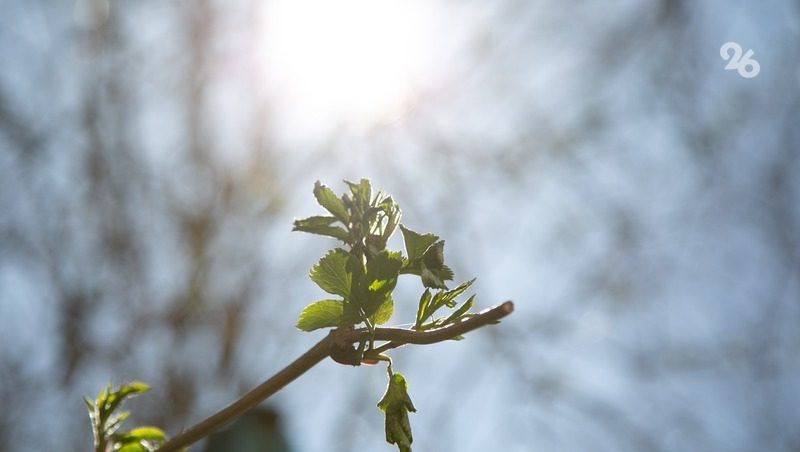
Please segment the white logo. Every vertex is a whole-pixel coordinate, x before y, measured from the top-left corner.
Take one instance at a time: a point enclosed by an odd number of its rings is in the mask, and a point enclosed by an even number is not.
[[[760,64],[755,60],[751,58],[754,54],[754,50],[750,49],[742,55],[743,48],[736,42],[727,42],[720,47],[720,55],[724,61],[729,61],[725,67],[726,71],[736,69],[740,76],[744,78],[752,78],[758,75],[760,71]],[[733,54],[728,53],[733,49]]]

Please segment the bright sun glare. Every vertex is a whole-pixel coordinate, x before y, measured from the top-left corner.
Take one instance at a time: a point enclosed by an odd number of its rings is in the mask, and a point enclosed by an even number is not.
[[[266,9],[263,50],[266,54],[267,72],[270,84],[285,103],[305,120],[364,125],[393,119],[412,104],[416,88],[423,79],[433,76],[434,58],[433,11],[425,2],[374,0],[287,0],[272,3]]]

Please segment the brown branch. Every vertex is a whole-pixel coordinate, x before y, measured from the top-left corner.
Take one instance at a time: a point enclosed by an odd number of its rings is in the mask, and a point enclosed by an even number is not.
[[[511,313],[514,309],[513,302],[507,300],[506,302],[494,307],[484,310],[465,320],[445,327],[424,331],[416,331],[407,329],[389,328],[376,328],[374,336],[375,340],[390,341],[406,344],[414,344],[425,345],[448,340],[483,326],[494,323]]]
[[[330,355],[334,347],[339,347],[344,343],[351,344],[360,341],[366,331],[365,329],[336,329],[283,369],[226,407],[172,438],[159,447],[156,452],[166,452],[177,451],[203,438],[255,406],[300,376]],[[513,311],[513,303],[508,301],[502,304],[483,311],[468,319],[445,327],[427,331],[420,331],[392,328],[376,328],[374,338],[383,341],[392,341],[376,350],[395,344],[392,348],[407,344],[430,344],[450,339],[486,325],[495,323]]]

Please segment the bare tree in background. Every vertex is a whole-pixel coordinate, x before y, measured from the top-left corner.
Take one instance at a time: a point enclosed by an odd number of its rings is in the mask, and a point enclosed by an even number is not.
[[[433,86],[403,118],[361,134],[342,132],[303,149],[286,149],[275,138],[269,90],[250,65],[260,2],[114,2],[84,1],[76,8],[60,2],[0,2],[0,181],[0,405],[8,408],[0,414],[1,450],[87,449],[91,440],[80,400],[112,378],[139,378],[153,382],[154,394],[134,404],[137,417],[173,432],[232,398],[295,350],[291,316],[307,301],[305,270],[317,252],[286,240],[292,216],[303,214],[310,180],[368,176],[395,196],[411,218],[423,218],[420,230],[445,230],[450,250],[469,249],[469,254],[454,255],[457,273],[479,275],[479,297],[485,305],[514,297],[520,313],[506,328],[489,331],[479,364],[457,348],[400,356],[430,387],[409,389],[437,415],[412,417],[420,450],[486,450],[487,441],[504,450],[796,450],[799,446],[797,403],[800,231],[798,44],[798,3],[777,1],[774,8],[665,0],[638,5],[581,4],[568,6],[538,2],[449,5],[455,22],[476,17],[459,66],[443,86]],[[368,388],[378,384],[369,374],[331,367],[277,401],[295,431],[310,431],[306,443],[345,451],[365,449],[383,434]],[[731,38],[756,49],[763,73],[747,81],[724,69],[718,47]],[[335,395],[325,396],[316,379],[347,382]],[[427,360],[443,360],[445,373],[429,373]]]

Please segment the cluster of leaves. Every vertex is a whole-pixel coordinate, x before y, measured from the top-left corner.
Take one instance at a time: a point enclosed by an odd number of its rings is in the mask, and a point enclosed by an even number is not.
[[[338,198],[331,189],[316,181],[313,191],[318,203],[329,213],[294,221],[294,230],[332,237],[342,242],[345,246],[331,249],[310,271],[310,277],[322,290],[337,297],[316,301],[305,307],[298,318],[297,327],[305,332],[321,328],[349,328],[363,323],[369,332],[390,319],[394,310],[393,292],[400,274],[418,275],[425,289],[420,298],[413,329],[420,331],[447,326],[472,315],[468,312],[474,303],[474,295],[459,306],[456,299],[470,287],[474,280],[467,281],[450,290],[445,283],[454,279],[453,271],[444,263],[444,241],[435,235],[418,233],[400,224],[401,210],[391,197],[380,192],[373,195],[369,180],[363,179],[357,183],[345,181],[350,191]],[[385,413],[386,440],[391,444],[396,444],[401,452],[411,452],[412,437],[408,411],[416,411],[408,394],[406,379],[400,374],[392,371],[391,362],[388,357],[369,355],[374,346],[371,337],[366,351],[363,341],[357,352],[358,358],[350,363],[357,365],[362,357],[389,360],[389,380],[386,392],[377,406]],[[387,249],[387,242],[398,227],[403,235],[405,254]],[[449,315],[435,318],[436,313],[445,307],[453,310]]]
[[[416,410],[409,396],[406,378],[392,370],[391,360],[374,347],[374,328],[387,322],[395,311],[392,293],[401,274],[418,275],[424,288],[412,329],[420,331],[443,327],[473,315],[468,312],[474,303],[474,295],[459,306],[456,299],[470,287],[475,279],[464,282],[450,290],[445,281],[453,281],[453,272],[444,262],[444,241],[434,234],[420,234],[400,224],[401,210],[391,197],[379,191],[373,195],[369,180],[363,179],[356,183],[345,181],[350,191],[338,198],[331,189],[317,182],[313,191],[318,203],[329,213],[294,221],[294,230],[332,237],[345,244],[328,251],[311,270],[310,277],[322,290],[336,297],[316,301],[305,307],[298,318],[297,327],[305,332],[323,328],[351,328],[364,324],[370,336],[362,341],[358,349],[345,350],[353,359],[335,359],[355,366],[362,362],[388,361],[389,383],[377,407],[385,413],[386,442],[397,445],[401,452],[410,452],[413,439],[408,414]],[[130,416],[128,411],[117,411],[125,400],[147,391],[150,387],[140,382],[133,382],[114,390],[110,384],[100,392],[95,401],[85,398],[93,430],[95,452],[153,452],[166,441],[165,432],[155,427],[143,426],[127,431],[120,431],[121,424]],[[387,249],[387,242],[399,226],[403,236],[405,253]],[[434,317],[444,307],[452,309],[449,315]]]
[[[136,396],[149,390],[149,386],[141,382],[132,382],[114,390],[110,384],[105,388],[101,390],[94,401],[88,398],[84,398],[92,425],[93,431],[95,452],[117,451],[122,452],[152,452],[166,440],[164,432],[158,428],[149,426],[141,426],[128,431],[120,431],[121,424],[128,418],[131,412],[118,410],[126,399]]]
[[[463,319],[474,302],[472,297],[448,317],[431,320],[435,312],[443,307],[455,308],[455,298],[466,290],[474,280],[468,281],[449,291],[445,283],[453,279],[453,272],[444,262],[444,241],[434,234],[421,234],[399,224],[401,210],[391,197],[380,192],[373,196],[370,181],[363,179],[358,183],[346,181],[350,192],[337,197],[331,189],[317,182],[314,188],[314,194],[319,204],[328,211],[329,215],[320,215],[294,221],[294,230],[332,237],[341,241],[346,248],[333,248],[310,270],[310,277],[323,291],[340,298],[319,300],[306,306],[298,318],[297,327],[305,332],[327,327],[349,327],[363,323],[369,329],[387,322],[395,309],[392,294],[400,274],[419,275],[424,288],[414,329],[421,330],[444,326]],[[399,226],[403,236],[406,254],[386,249],[387,241]]]

